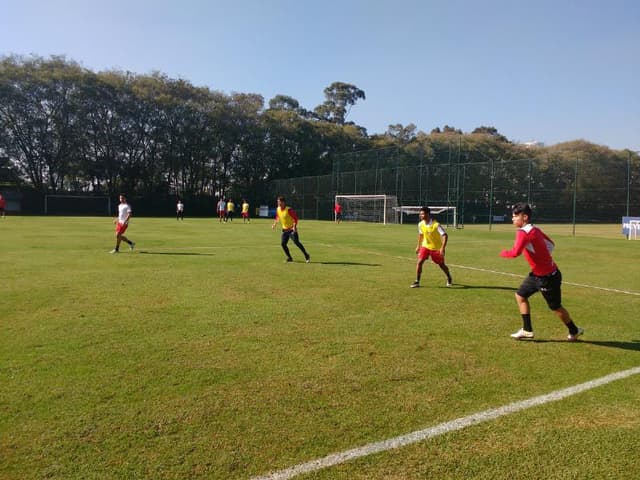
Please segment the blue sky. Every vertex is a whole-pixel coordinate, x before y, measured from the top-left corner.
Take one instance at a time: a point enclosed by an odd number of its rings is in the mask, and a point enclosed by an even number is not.
[[[525,1],[399,0],[181,0],[0,0],[0,54],[64,55],[94,71],[117,69],[143,74],[157,71],[223,92],[260,93],[267,101],[279,93],[293,97],[309,110],[324,102],[323,89],[335,81],[350,82],[365,91],[367,98],[352,109],[348,118],[373,133],[383,133],[390,124],[414,124],[423,132],[447,124],[468,132],[479,126],[494,126],[512,141],[540,141],[548,145],[581,138],[617,149],[640,150],[640,0]]]

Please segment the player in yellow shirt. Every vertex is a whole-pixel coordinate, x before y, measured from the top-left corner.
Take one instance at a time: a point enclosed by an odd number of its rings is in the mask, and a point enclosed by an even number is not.
[[[277,200],[278,204],[274,221],[271,228],[274,229],[279,220],[282,227],[281,246],[286,255],[286,262],[293,262],[287,243],[291,239],[304,255],[306,263],[310,263],[310,256],[305,249],[303,245],[299,240],[299,236],[297,230],[298,218],[294,210],[287,206],[284,197],[280,196]]]
[[[246,199],[243,199],[242,203],[242,207],[241,214],[243,219],[243,223],[247,223],[250,222],[249,215],[249,204]]]
[[[416,268],[416,280],[411,284],[411,288],[416,288],[420,286],[420,280],[424,263],[430,256],[433,262],[439,266],[442,271],[446,274],[447,280],[446,287],[452,286],[452,280],[448,266],[445,263],[445,250],[448,240],[448,236],[443,227],[435,220],[430,217],[430,209],[427,207],[422,207],[419,212],[420,221],[418,227],[418,243],[416,249],[416,253],[418,257]]]
[[[228,222],[232,221],[235,208],[235,204],[231,198],[230,197],[227,201],[227,207],[225,221]]]

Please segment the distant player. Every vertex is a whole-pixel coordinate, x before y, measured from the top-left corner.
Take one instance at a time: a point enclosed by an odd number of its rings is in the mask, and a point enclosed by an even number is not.
[[[336,223],[340,223],[342,220],[342,206],[337,202],[336,202],[334,207],[335,221]]]
[[[217,204],[217,210],[219,221],[220,222],[226,221],[226,203],[225,201],[221,196]]]
[[[298,218],[294,210],[287,206],[284,196],[280,196],[277,200],[278,204],[274,221],[271,228],[274,229],[279,220],[282,227],[281,246],[286,255],[286,262],[292,262],[293,260],[287,245],[290,238],[304,255],[306,263],[310,263],[310,256],[305,249],[302,243],[300,242],[297,230]]]
[[[418,239],[417,246],[415,251],[418,256],[416,267],[416,279],[409,287],[416,288],[420,286],[420,281],[424,263],[430,256],[434,263],[438,265],[445,274],[447,278],[446,287],[452,286],[452,278],[448,267],[445,263],[445,250],[448,240],[448,236],[443,227],[435,220],[430,217],[430,209],[427,207],[423,207],[419,210]]]
[[[176,220],[184,220],[184,205],[181,199],[179,199],[176,206]]]
[[[518,340],[534,338],[530,314],[530,307],[528,298],[535,293],[540,291],[548,306],[562,321],[567,327],[569,332],[567,341],[575,341],[584,333],[583,329],[576,326],[573,322],[568,311],[561,305],[561,290],[562,276],[551,255],[554,245],[551,239],[531,223],[532,209],[527,203],[517,203],[512,210],[512,223],[517,228],[515,242],[512,249],[501,251],[500,256],[506,258],[514,258],[523,254],[531,267],[531,271],[521,284],[515,295],[524,326],[510,337]]]
[[[234,211],[235,209],[235,205],[232,199],[230,197],[227,201],[226,208],[226,213],[225,222],[229,222],[233,220]]]
[[[248,223],[250,222],[249,213],[249,208],[250,206],[246,199],[242,199],[242,209],[241,214],[243,219],[243,223]]]
[[[6,201],[4,197],[0,193],[0,216],[4,219],[6,215]]]
[[[118,217],[113,221],[116,225],[116,246],[110,253],[114,254],[119,253],[119,249],[121,241],[128,243],[131,251],[135,248],[135,243],[124,236],[124,234],[128,227],[129,221],[132,215],[132,210],[124,194],[120,194],[119,199],[120,203],[118,207]]]

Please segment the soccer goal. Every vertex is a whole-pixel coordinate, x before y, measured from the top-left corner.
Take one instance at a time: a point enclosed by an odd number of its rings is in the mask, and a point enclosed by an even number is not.
[[[344,221],[359,221],[383,223],[397,223],[397,215],[395,209],[397,206],[397,197],[389,195],[335,195],[335,202],[342,206],[342,217]]]
[[[69,195],[46,195],[44,199],[44,211],[45,215],[67,215],[94,216],[111,215],[111,201],[109,196]]]
[[[440,223],[444,223],[448,226],[451,225],[455,228],[458,228],[457,215],[457,207],[451,206],[428,206],[429,209],[432,215],[437,215],[445,212],[446,218],[444,222],[440,221]],[[394,208],[399,217],[399,223],[404,223],[404,215],[418,215],[422,206],[401,206]],[[452,222],[448,222],[451,218]]]

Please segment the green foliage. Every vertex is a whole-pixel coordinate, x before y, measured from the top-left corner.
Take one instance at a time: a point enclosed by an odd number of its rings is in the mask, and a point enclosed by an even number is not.
[[[338,110],[330,114],[331,122],[321,120],[300,107],[295,99],[282,95],[275,96],[265,111],[263,97],[256,94],[234,93],[227,95],[158,73],[143,75],[114,71],[95,73],[85,70],[61,57],[41,58],[4,57],[0,63],[0,146],[13,161],[20,177],[42,192],[77,191],[105,192],[112,195],[119,191],[142,195],[175,193],[187,197],[205,193],[222,195],[264,191],[264,180],[285,176],[324,173],[329,166],[320,159],[335,151],[343,151],[361,143],[367,132],[354,124],[345,124],[346,108],[365,96],[363,91],[347,84],[334,83],[324,93],[336,103]]]
[[[315,112],[321,119],[335,123],[340,125],[344,124],[351,107],[356,104],[358,100],[365,100],[365,92],[354,85],[342,82],[334,82],[329,87],[325,88],[324,92],[326,99],[324,103],[315,108]]]
[[[267,109],[262,95],[247,93],[226,94],[203,87],[198,87],[183,79],[173,79],[159,72],[147,75],[116,71],[92,72],[63,57],[44,58],[8,56],[0,58],[0,152],[10,158],[10,169],[0,174],[14,183],[25,183],[42,193],[69,192],[94,192],[112,195],[124,190],[133,195],[180,195],[187,198],[202,195],[247,195],[253,203],[266,200],[268,180],[330,174],[337,155],[362,151],[395,148],[401,152],[393,166],[501,161],[528,158],[544,159],[548,167],[536,173],[538,184],[571,188],[570,165],[577,159],[589,159],[590,179],[584,178],[591,188],[605,190],[617,180],[602,174],[621,162],[639,159],[636,152],[616,151],[584,141],[570,142],[547,148],[529,148],[511,143],[492,126],[481,126],[466,134],[449,124],[425,134],[412,124],[392,123],[384,134],[368,135],[366,129],[347,120],[350,109],[366,97],[364,91],[353,84],[336,81],[324,89],[325,102],[311,111],[302,107],[296,99],[280,94],[269,100]]]

